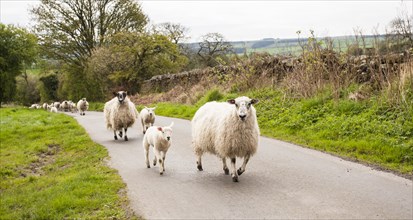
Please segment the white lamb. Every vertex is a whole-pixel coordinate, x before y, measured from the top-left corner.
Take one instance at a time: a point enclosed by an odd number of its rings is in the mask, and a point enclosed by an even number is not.
[[[260,134],[256,116],[256,110],[252,105],[258,103],[258,99],[252,99],[244,96],[221,103],[217,102],[209,102],[202,106],[195,114],[192,120],[192,142],[197,158],[197,169],[203,171],[201,159],[203,153],[208,152],[216,155],[222,159],[224,172],[227,176],[229,172],[226,162],[227,157],[231,159],[231,173],[233,182],[238,182],[238,176],[243,173],[250,158],[256,152]],[[244,162],[240,168],[236,171],[236,157],[244,158]]]
[[[57,108],[55,109],[59,109],[61,104],[60,102],[55,102],[51,104],[55,107]]]
[[[69,105],[69,101],[65,100],[60,104],[60,109],[65,112],[68,112],[69,111],[71,106]]]
[[[145,161],[148,169],[150,168],[149,157],[148,159],[149,153],[149,147],[153,145],[153,151],[155,156],[153,162],[154,167],[158,160],[159,164],[159,169],[160,175],[163,175],[163,172],[165,172],[165,156],[171,144],[172,127],[174,123],[172,122],[169,126],[165,127],[155,127],[153,126],[148,128],[146,133],[143,138],[143,146],[145,154]]]
[[[119,131],[119,135],[122,139],[123,132],[122,134],[123,129],[125,134],[124,139],[126,141],[128,141],[127,134],[127,129],[132,126],[135,122],[137,117],[138,117],[138,113],[134,104],[127,96],[127,92],[121,91],[117,92],[114,92],[115,97],[111,100],[105,103],[104,110],[104,114],[107,128],[114,131],[114,139],[117,140],[116,131]]]
[[[80,115],[85,115],[85,111],[88,109],[89,105],[89,104],[86,100],[86,98],[82,98],[82,99],[78,101],[77,106],[78,112],[79,110]]]
[[[154,109],[155,111],[156,107],[152,108],[149,108],[145,106],[141,111],[140,114],[141,121],[143,129],[143,134],[145,134],[146,130],[154,124],[156,115],[155,114]]]
[[[50,109],[50,112],[57,113],[58,111],[56,107],[54,106],[53,105]]]

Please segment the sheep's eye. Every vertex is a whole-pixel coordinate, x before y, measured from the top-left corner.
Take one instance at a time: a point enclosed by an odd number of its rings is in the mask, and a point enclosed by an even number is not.
[[[251,105],[251,103],[248,103],[248,107],[252,106]]]
[[[237,104],[234,105],[238,108],[240,106]]]

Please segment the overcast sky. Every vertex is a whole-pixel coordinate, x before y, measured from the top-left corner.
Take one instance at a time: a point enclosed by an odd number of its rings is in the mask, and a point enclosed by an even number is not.
[[[190,42],[198,41],[202,35],[212,32],[217,32],[223,34],[227,40],[233,41],[240,40],[255,40],[265,38],[295,38],[297,29],[308,35],[310,29],[314,30],[317,36],[336,36],[353,34],[353,28],[359,27],[367,34],[371,34],[374,27],[378,27],[379,32],[384,33],[385,28],[391,20],[399,14],[401,10],[406,10],[411,16],[413,9],[413,0],[371,1],[373,0],[333,1],[278,1],[274,0],[260,1],[237,1],[233,0],[221,1],[199,1],[195,0],[175,1],[146,0],[141,2],[144,13],[149,17],[151,24],[166,22],[179,23],[189,28]],[[35,0],[0,0],[0,22],[8,24],[13,24],[27,27],[32,24],[28,10],[31,6],[39,3]]]

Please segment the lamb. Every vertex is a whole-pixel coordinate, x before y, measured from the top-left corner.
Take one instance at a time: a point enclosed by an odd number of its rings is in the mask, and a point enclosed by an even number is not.
[[[57,107],[53,106],[50,108],[50,112],[57,113],[58,112]]]
[[[79,110],[80,115],[85,115],[85,111],[88,109],[89,105],[89,104],[86,100],[86,98],[82,98],[82,99],[78,101],[77,106],[78,112]],[[126,131],[125,134],[126,136]]]
[[[145,133],[149,127],[153,126],[153,125],[155,121],[155,114],[154,109],[155,111],[156,107],[152,108],[149,108],[145,106],[141,111],[140,114],[141,121],[143,129],[143,134],[145,134]]]
[[[227,176],[230,173],[226,163],[226,158],[231,158],[231,174],[233,182],[238,182],[238,176],[245,172],[246,166],[251,156],[255,154],[258,146],[259,137],[260,133],[257,121],[255,108],[251,105],[258,103],[260,101],[243,96],[235,99],[229,99],[226,103],[212,102],[207,103],[200,108],[195,114],[192,120],[192,143],[197,159],[197,167],[199,171],[203,171],[201,159],[203,153],[207,152],[216,155],[222,159],[224,172]],[[236,157],[244,158],[242,166],[236,171]]]
[[[115,97],[111,100],[105,103],[104,110],[104,114],[107,128],[114,131],[114,139],[117,140],[116,131],[119,131],[119,135],[122,139],[122,130],[123,128],[125,135],[123,140],[128,141],[127,134],[127,129],[132,126],[135,122],[136,118],[138,117],[138,113],[134,104],[127,96],[127,92],[123,91],[114,92]]]
[[[153,126],[148,128],[146,133],[143,138],[143,146],[145,154],[145,161],[148,169],[150,168],[149,157],[148,159],[149,151],[149,147],[153,145],[153,151],[155,156],[153,162],[154,167],[158,160],[159,164],[159,172],[162,176],[165,171],[165,156],[171,144],[172,127],[174,123],[172,122],[169,126],[165,127],[155,127]]]

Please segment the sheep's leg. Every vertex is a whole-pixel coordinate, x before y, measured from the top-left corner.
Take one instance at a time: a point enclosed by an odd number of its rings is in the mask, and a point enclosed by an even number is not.
[[[226,157],[223,157],[222,160],[223,164],[223,168],[225,175],[229,175],[229,171],[226,161]]]
[[[127,141],[128,141],[127,132],[127,128],[124,128],[124,135],[125,133],[124,140]]]
[[[145,124],[144,124],[143,120],[141,120],[143,129],[143,134],[147,133],[146,132],[145,128]]]
[[[202,164],[202,159],[201,161],[202,153],[198,153],[197,156],[198,156],[197,160],[196,164],[197,162],[197,167],[199,171],[203,171]]]
[[[233,182],[238,182],[238,176],[236,168],[236,158],[234,157],[232,158],[231,159],[231,167],[232,171],[231,173]]]
[[[117,140],[118,139],[116,134],[116,130],[114,130],[114,139]]]
[[[244,158],[244,160],[242,166],[237,170],[237,174],[240,176],[244,171],[245,173],[246,166],[250,158],[250,155],[246,155]]]
[[[163,151],[161,151],[160,154],[162,158],[162,164],[160,164],[162,168],[163,172],[165,172],[165,163],[164,165],[165,161],[165,152]]]
[[[163,165],[162,167],[163,162],[161,153],[157,150],[155,150],[156,148],[156,146],[154,146],[154,149],[157,160],[158,158],[159,166],[159,171],[160,175],[163,175]]]
[[[119,137],[122,138],[123,134],[122,129],[122,127],[119,132]]]
[[[149,167],[150,169],[149,156],[149,146],[150,146],[145,139],[143,142],[144,151],[145,155],[145,161],[148,169]]]

